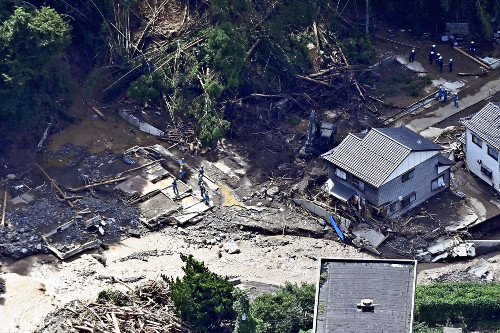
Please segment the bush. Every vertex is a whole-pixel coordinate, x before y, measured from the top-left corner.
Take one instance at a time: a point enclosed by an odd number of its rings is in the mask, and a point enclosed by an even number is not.
[[[175,306],[176,313],[185,321],[194,326],[195,330],[205,332],[217,327],[221,327],[224,321],[235,319],[236,314],[233,308],[233,304],[235,300],[234,291],[234,287],[224,278],[208,270],[204,263],[198,261],[191,255],[188,256],[181,254],[181,259],[185,264],[183,270],[185,274],[182,279],[176,278],[175,280],[165,276],[161,276],[168,284],[171,289],[170,296]]]
[[[500,283],[494,283],[482,284],[484,283],[457,282],[455,283],[435,283],[428,285],[417,286],[415,312],[417,320],[432,324],[439,323],[444,323],[448,319],[452,321],[458,321],[459,317],[466,321],[489,321],[500,316]]]
[[[129,297],[120,291],[111,289],[107,289],[99,292],[97,300],[98,303],[102,304],[110,302],[116,305],[121,306],[129,305],[131,303]]]
[[[303,284],[300,286],[286,282],[285,286],[281,287],[275,295],[269,294],[262,295],[256,298],[251,307],[251,312],[257,323],[257,332],[298,332],[301,330],[307,330],[312,328],[313,320],[315,297],[315,286],[311,284]]]

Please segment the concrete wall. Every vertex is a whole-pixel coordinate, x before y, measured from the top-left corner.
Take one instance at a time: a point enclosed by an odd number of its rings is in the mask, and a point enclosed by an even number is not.
[[[500,191],[500,176],[499,161],[497,161],[492,157],[488,153],[488,147],[487,143],[483,140],[482,147],[480,147],[472,141],[472,137],[473,133],[468,129],[466,129],[466,163],[469,170],[487,183],[494,187],[498,191]],[[492,171],[492,178],[489,178],[481,172],[481,165],[483,165]],[[481,160],[481,163],[477,162]],[[481,136],[474,134],[479,137]]]

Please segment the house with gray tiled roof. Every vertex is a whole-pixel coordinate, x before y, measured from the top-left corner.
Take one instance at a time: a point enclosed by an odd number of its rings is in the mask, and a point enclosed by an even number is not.
[[[345,202],[354,203],[354,207],[359,208],[363,216],[372,215],[383,217],[397,217],[449,187],[450,177],[450,167],[454,163],[439,153],[444,149],[439,145],[404,127],[394,128],[373,128],[369,131],[364,133],[349,134],[339,145],[321,156],[328,162],[328,181],[323,185],[323,189],[338,199]]]
[[[490,102],[479,111],[470,117],[461,120],[462,124],[466,127],[464,151],[465,151],[466,164],[471,173],[476,175],[500,192],[500,166],[499,162],[500,140],[500,103],[494,103]]]

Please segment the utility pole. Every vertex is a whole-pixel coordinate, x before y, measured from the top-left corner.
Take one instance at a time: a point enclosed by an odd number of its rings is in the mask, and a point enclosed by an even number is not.
[[[365,26],[366,34],[370,33],[369,32],[369,0],[366,0],[366,19]]]

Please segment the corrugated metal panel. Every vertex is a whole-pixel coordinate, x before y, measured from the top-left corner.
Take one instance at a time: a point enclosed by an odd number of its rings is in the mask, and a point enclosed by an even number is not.
[[[499,150],[500,150],[500,107],[493,103],[489,103],[469,119],[463,120],[463,125],[471,131],[473,132],[490,145]]]

